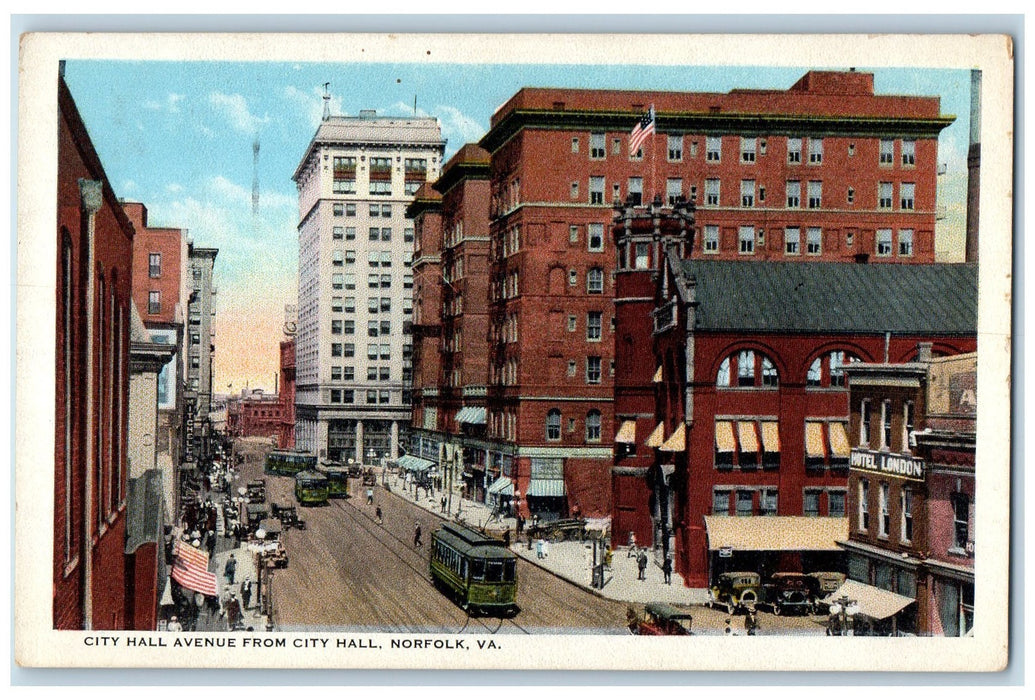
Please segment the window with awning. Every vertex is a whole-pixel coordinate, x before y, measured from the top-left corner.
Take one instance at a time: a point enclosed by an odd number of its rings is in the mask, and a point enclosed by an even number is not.
[[[828,424],[831,452],[831,459],[832,465],[841,466],[847,466],[848,461],[850,454],[850,445],[847,432],[847,424],[843,422],[832,422]]]
[[[663,369],[661,365],[659,365],[653,378],[653,383],[661,383],[663,380]]]
[[[621,425],[615,437],[615,443],[635,444],[636,430],[636,424],[635,420],[626,420],[621,423]]]
[[[661,446],[664,442],[664,422],[660,422],[648,437],[645,444],[648,447],[656,448]]]
[[[768,468],[776,468],[779,466],[780,454],[779,424],[775,421],[762,421],[760,424],[762,440],[763,456],[763,467]]]
[[[662,445],[659,449],[666,452],[684,452],[686,449],[685,428],[685,424],[681,422],[677,428],[673,433]]]
[[[740,449],[738,457],[739,467],[748,469],[757,468],[759,461],[759,443],[755,421],[737,421],[736,426]]]
[[[806,466],[822,468],[824,466],[826,453],[824,445],[823,423],[818,421],[806,421]]]
[[[736,447],[732,422],[728,421],[716,421],[715,445],[716,453],[716,467],[729,469],[734,467],[734,454]]]

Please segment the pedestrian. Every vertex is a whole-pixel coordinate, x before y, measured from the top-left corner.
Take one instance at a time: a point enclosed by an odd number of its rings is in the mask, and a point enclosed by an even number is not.
[[[167,630],[171,632],[182,632],[183,628],[176,615],[173,615],[168,623]]]
[[[224,567],[224,576],[230,584],[233,584],[236,571],[237,562],[233,553],[231,553]]]
[[[756,609],[751,605],[747,610],[745,617],[744,624],[745,631],[748,636],[755,636],[758,628]]]
[[[250,604],[252,583],[250,578],[246,578],[241,585],[241,598],[244,609],[248,609]]]
[[[372,488],[367,488],[366,491],[367,504],[372,505],[374,501],[374,493]]]
[[[604,557],[604,565],[606,569],[612,569],[612,564],[613,560],[614,550],[609,547],[606,551]]]
[[[206,540],[210,558],[211,558],[214,552],[216,545],[216,534],[214,530],[209,530],[206,535]]]
[[[525,519],[519,513],[516,517],[516,539],[519,541],[523,533],[525,523]]]
[[[644,581],[646,580],[646,572],[648,560],[647,556],[644,550],[641,549],[637,555],[636,559],[639,573],[638,578]]]
[[[663,568],[664,580],[665,584],[671,584],[672,568],[672,561],[671,557],[666,557],[664,560],[662,570]]]
[[[543,539],[540,538],[536,540],[536,553],[537,559],[543,559],[543,553],[544,543]]]
[[[511,533],[509,529],[504,531],[504,546],[509,549],[511,542]]]
[[[234,593],[231,593],[226,605],[226,611],[228,628],[231,632],[236,629],[241,619],[241,608],[240,603]]]
[[[447,500],[445,496],[443,496],[440,501],[441,507],[441,511],[442,513],[446,513],[447,509]]]
[[[637,552],[636,537],[634,531],[629,531],[628,536],[628,545],[629,549],[627,554],[627,558],[635,557]]]
[[[729,637],[732,633],[731,622],[731,618],[725,618],[725,627],[724,634]]]
[[[375,518],[377,523],[380,524],[383,522],[382,511],[381,507],[377,506],[375,509]]]
[[[549,554],[549,544],[548,540],[542,539],[543,547],[543,557],[544,559],[548,558]]]
[[[416,548],[422,548],[423,545],[422,540],[422,529],[419,521],[415,526],[413,545]]]

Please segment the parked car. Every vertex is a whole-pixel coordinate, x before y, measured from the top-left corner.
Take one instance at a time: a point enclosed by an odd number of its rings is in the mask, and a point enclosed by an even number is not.
[[[725,608],[728,614],[732,614],[737,611],[752,606],[756,606],[765,602],[765,592],[758,573],[741,571],[721,573],[710,591],[710,598],[709,605],[713,607],[717,606]]]
[[[771,575],[765,584],[765,595],[766,603],[775,615],[794,614],[806,615],[813,613],[813,597],[811,593],[804,574],[793,572],[778,572]]]
[[[689,611],[682,609],[671,604],[658,602],[645,605],[643,614],[639,615],[630,607],[628,613],[630,630],[633,634],[654,636],[671,635],[683,636],[692,634],[692,617]]]
[[[806,584],[809,588],[811,598],[815,612],[827,613],[828,604],[822,602],[824,598],[837,591],[846,579],[846,575],[839,572],[822,571],[818,572],[811,572],[805,575]]]

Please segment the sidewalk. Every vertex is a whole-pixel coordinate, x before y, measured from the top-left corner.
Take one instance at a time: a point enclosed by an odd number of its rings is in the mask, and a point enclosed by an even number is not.
[[[614,550],[611,569],[605,570],[605,584],[602,590],[591,587],[592,542],[549,542],[547,557],[538,560],[533,543],[531,550],[527,541],[512,543],[511,550],[527,561],[573,584],[604,598],[635,603],[662,602],[703,605],[707,603],[708,593],[706,589],[686,588],[680,575],[673,572],[671,586],[664,583],[662,569],[651,558],[644,581],[639,580],[635,557],[630,556],[627,547]],[[510,517],[493,520],[491,506],[464,499],[459,503],[454,499],[450,516],[456,516],[458,509],[463,523],[501,536],[507,528],[513,534],[516,526],[515,519]],[[448,519],[441,511],[441,492],[429,495],[421,488],[419,498],[404,486],[404,481],[397,476],[388,475],[388,483],[391,493],[443,518]]]

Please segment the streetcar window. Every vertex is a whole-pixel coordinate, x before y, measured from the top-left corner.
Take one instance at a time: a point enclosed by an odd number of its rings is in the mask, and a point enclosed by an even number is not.
[[[504,563],[504,581],[511,582],[515,580],[515,568],[516,560],[506,560]]]
[[[486,581],[491,582],[498,582],[502,581],[503,567],[501,561],[488,561],[486,564]]]
[[[466,560],[462,560],[460,568],[460,577],[463,581],[467,579],[467,571],[468,567],[467,566],[468,562]]]
[[[485,575],[485,562],[481,560],[472,560],[471,565],[471,576],[472,580],[483,580]]]

